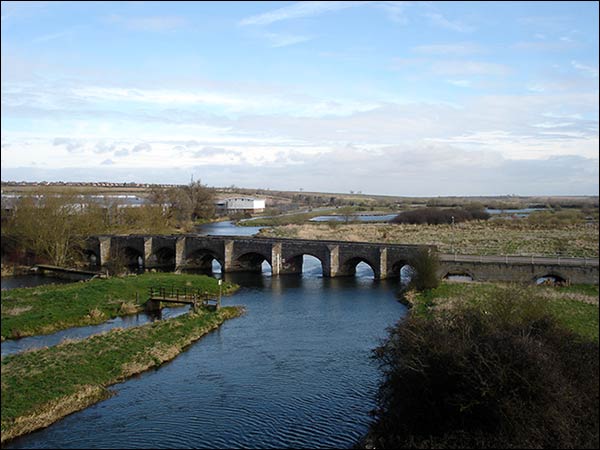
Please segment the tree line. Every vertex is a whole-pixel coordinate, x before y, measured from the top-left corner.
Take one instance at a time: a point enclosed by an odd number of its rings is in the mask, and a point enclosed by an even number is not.
[[[179,231],[189,231],[197,221],[209,220],[214,217],[214,191],[197,181],[184,186],[161,188],[154,188],[150,193],[146,203],[133,207],[125,207],[105,199],[92,198],[75,191],[57,194],[48,188],[41,188],[36,191],[18,198],[11,207],[3,203],[2,214],[2,260],[18,263],[34,260],[60,266],[75,265],[83,260],[83,250],[86,237],[97,234],[152,233],[158,234]]]

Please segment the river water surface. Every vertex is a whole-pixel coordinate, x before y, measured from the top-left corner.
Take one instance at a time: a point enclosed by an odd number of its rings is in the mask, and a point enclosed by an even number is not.
[[[268,274],[224,274],[223,278],[243,286],[235,295],[223,299],[223,305],[243,305],[247,309],[244,316],[226,322],[217,330],[205,336],[171,362],[112,387],[116,396],[67,417],[47,428],[11,441],[5,448],[350,448],[367,430],[379,377],[375,361],[370,358],[372,350],[386,334],[386,329],[404,316],[406,311],[394,296],[399,284],[396,280],[374,281],[370,268],[358,265],[356,278],[322,278],[320,262],[312,257],[305,257],[304,274],[272,277]]]

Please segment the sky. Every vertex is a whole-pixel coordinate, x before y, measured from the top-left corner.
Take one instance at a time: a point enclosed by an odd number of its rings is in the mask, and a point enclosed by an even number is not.
[[[209,186],[417,196],[486,195],[598,195],[599,175],[599,10],[597,2],[438,2],[353,1],[263,2],[1,2],[1,177],[3,181],[96,181],[186,184],[193,178]]]

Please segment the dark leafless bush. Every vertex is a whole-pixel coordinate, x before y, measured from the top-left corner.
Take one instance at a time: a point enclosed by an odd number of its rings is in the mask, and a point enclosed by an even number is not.
[[[369,441],[377,448],[598,448],[598,343],[582,341],[559,326],[540,303],[514,294],[507,294],[476,307],[472,306],[437,312],[429,316],[413,314],[390,331],[389,338],[374,352],[383,372],[383,380],[378,393],[378,406],[374,413],[375,420],[369,434]]]
[[[481,207],[472,207],[460,208],[444,209],[433,207],[406,211],[401,213],[390,222],[395,223],[426,224],[446,224],[457,223],[472,220],[486,220],[491,216]]]

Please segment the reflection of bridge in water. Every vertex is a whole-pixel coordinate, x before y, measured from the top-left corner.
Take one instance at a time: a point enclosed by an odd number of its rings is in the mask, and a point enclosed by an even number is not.
[[[116,258],[133,267],[140,265],[145,269],[180,270],[200,270],[211,271],[214,259],[220,264],[222,272],[261,272],[264,260],[269,264],[273,275],[302,273],[304,255],[313,256],[321,262],[324,277],[354,276],[358,264],[363,262],[370,266],[376,279],[399,278],[401,269],[405,266],[423,249],[437,253],[436,246],[357,242],[222,236],[208,236],[192,234],[180,235],[127,235],[93,236],[88,239],[86,251],[91,260],[95,260],[99,266],[105,266]],[[467,275],[476,281],[509,281],[532,282],[544,276],[573,283],[583,283],[598,284],[598,259],[570,258],[513,257],[495,256],[491,257],[440,255],[439,276],[456,275]]]

